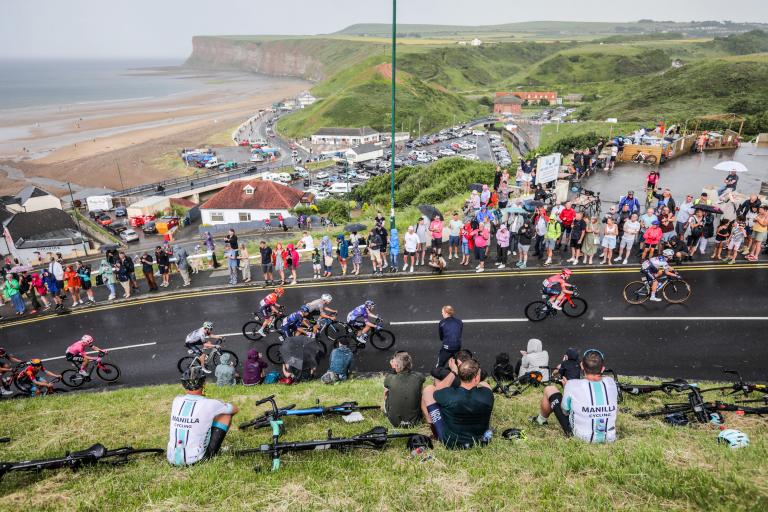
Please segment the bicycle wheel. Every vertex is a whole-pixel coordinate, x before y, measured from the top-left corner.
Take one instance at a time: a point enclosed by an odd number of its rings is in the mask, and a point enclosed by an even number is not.
[[[268,346],[266,353],[268,360],[274,364],[282,364],[283,360],[280,351],[281,343],[275,343]]]
[[[674,280],[676,281],[671,281],[661,290],[664,297],[669,303],[678,304],[683,303],[688,300],[691,294],[691,289],[688,283],[682,280]]]
[[[544,320],[548,315],[548,308],[545,302],[541,301],[534,301],[527,305],[525,309],[525,315],[530,321],[537,322]]]
[[[654,155],[648,155],[645,159],[645,163],[647,163],[651,165],[655,165],[656,164],[658,160],[656,156]]]
[[[242,330],[244,337],[251,341],[258,341],[264,338],[258,332],[262,325],[261,322],[253,320],[255,321],[250,321],[244,324]]]
[[[572,304],[566,300],[562,305],[562,310],[565,315],[572,318],[576,318],[581,316],[586,313],[587,309],[587,302],[581,298],[577,297],[572,299]]]
[[[321,358],[325,358],[328,352],[328,350],[326,344],[321,340],[316,338],[315,341],[318,344]]]
[[[379,330],[371,333],[369,340],[370,344],[375,348],[379,350],[387,350],[393,346],[395,342],[395,337],[393,333],[387,330]]]
[[[637,305],[644,303],[650,298],[650,292],[647,283],[640,281],[634,281],[626,285],[623,291],[623,296],[626,302],[630,304]]]
[[[17,389],[23,393],[28,395],[31,391],[31,382],[21,381],[17,379],[14,379],[14,384]]]
[[[322,331],[325,336],[332,342],[336,342],[339,337],[343,336],[348,334],[348,328],[346,324],[336,321],[332,321],[327,324]]]
[[[220,362],[220,356],[223,354],[228,354],[230,358],[229,360],[230,364],[233,364],[236,368],[239,363],[239,359],[237,355],[233,352],[228,350],[222,350],[218,353],[215,353],[209,356],[210,361],[206,359],[206,366],[209,368],[217,366]]]
[[[180,359],[177,364],[178,371],[183,374],[190,366],[196,358],[191,356],[185,356]]]
[[[99,378],[107,382],[114,382],[119,378],[121,373],[118,367],[112,364],[108,363],[103,363],[96,368],[96,373]]]
[[[86,378],[77,371],[73,369],[69,369],[62,372],[62,382],[69,387],[76,388],[82,385]]]

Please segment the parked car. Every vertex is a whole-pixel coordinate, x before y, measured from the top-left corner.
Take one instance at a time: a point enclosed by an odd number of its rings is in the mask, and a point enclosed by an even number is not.
[[[104,213],[102,213],[96,220],[98,224],[102,226],[106,226],[110,225],[113,221],[113,220],[108,214]]]
[[[315,195],[316,199],[320,200],[329,198],[330,197],[330,193],[326,191],[318,191]]]
[[[157,233],[157,229],[155,221],[154,220],[152,221],[146,222],[142,227],[142,231],[146,234],[155,234]]]
[[[105,213],[103,210],[97,210],[91,210],[89,213],[89,217],[94,220],[96,220],[102,215]]]
[[[139,237],[137,233],[133,229],[127,228],[118,233],[120,238],[127,243],[139,241]]]
[[[328,172],[322,171],[316,174],[316,176],[317,179],[325,179],[329,177],[329,176]]]
[[[120,207],[116,208],[114,213],[116,217],[126,217],[127,215],[127,209],[124,207]]]

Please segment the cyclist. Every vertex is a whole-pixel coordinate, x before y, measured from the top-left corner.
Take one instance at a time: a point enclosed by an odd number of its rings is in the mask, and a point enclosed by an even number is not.
[[[48,392],[52,391],[54,387],[51,383],[47,382],[44,377],[39,374],[42,372],[54,378],[61,379],[61,375],[50,371],[45,368],[40,359],[35,358],[29,361],[25,368],[17,375],[16,379],[23,384],[30,384],[30,393],[34,395],[38,395],[42,393],[42,388],[46,388]]]
[[[259,304],[259,313],[263,319],[262,325],[258,332],[262,337],[266,335],[264,331],[268,328],[271,328],[280,310],[280,305],[277,301],[286,293],[283,287],[277,287],[274,291],[261,300]]]
[[[661,255],[644,261],[641,266],[641,272],[651,287],[651,295],[650,300],[657,302],[662,300],[655,295],[658,288],[659,283],[658,279],[663,275],[677,277],[677,272],[669,265],[668,260],[674,257],[675,253],[672,249],[665,249]]]
[[[376,325],[370,322],[369,317],[371,316],[375,317],[374,311],[376,307],[374,301],[370,300],[366,300],[363,304],[353,309],[347,316],[347,323],[353,328],[358,328],[362,326],[362,330],[356,332],[356,337],[357,341],[364,344],[367,343],[367,335],[370,330],[376,327]]]
[[[563,309],[561,305],[566,296],[573,294],[573,285],[567,282],[573,273],[569,268],[563,268],[560,273],[549,277],[542,282],[543,289],[541,293],[549,296],[548,302],[551,307],[557,310]]]
[[[0,347],[0,394],[5,395],[12,395],[13,393],[9,385],[12,377],[7,381],[1,378],[5,372],[12,372],[14,369],[14,364],[24,363],[22,362],[24,361],[6,352],[4,348]]]
[[[107,351],[94,345],[95,339],[86,333],[81,339],[75,342],[67,348],[65,354],[66,360],[72,363],[82,376],[88,375],[87,369],[90,359],[87,354],[88,350],[94,350],[106,353]]]
[[[309,302],[305,305],[309,310],[310,316],[318,315],[314,324],[312,331],[315,336],[326,323],[336,319],[337,310],[332,309],[327,306],[332,302],[332,295],[325,293],[327,294],[322,294],[320,298]]]
[[[284,319],[281,326],[278,329],[282,336],[287,338],[296,335],[306,335],[310,327],[308,319],[310,312],[309,308],[306,306],[301,306],[297,311],[291,314]]]
[[[213,333],[213,322],[205,321],[202,326],[202,327],[193,331],[186,336],[185,342],[185,346],[195,354],[198,358],[202,371],[207,374],[211,374],[211,370],[205,368],[206,356],[202,349],[212,348],[217,345],[208,341],[210,339],[215,339],[220,340],[221,338],[216,337]]]

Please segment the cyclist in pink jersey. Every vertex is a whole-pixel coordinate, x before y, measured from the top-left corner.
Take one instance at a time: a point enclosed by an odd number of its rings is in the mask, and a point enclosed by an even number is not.
[[[87,375],[87,367],[90,360],[87,354],[88,350],[93,350],[106,353],[107,351],[94,345],[94,338],[86,333],[81,339],[75,342],[66,349],[65,357],[69,361],[77,368],[79,367],[80,374]]]

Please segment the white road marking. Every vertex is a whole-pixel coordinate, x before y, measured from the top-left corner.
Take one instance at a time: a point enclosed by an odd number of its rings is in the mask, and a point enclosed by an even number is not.
[[[111,352],[111,351],[128,349],[135,348],[150,346],[158,344],[155,342],[151,342],[149,343],[139,344],[119,347],[115,347],[111,348],[102,347]],[[41,360],[44,362],[56,360],[65,359],[65,356],[59,356],[43,359]],[[89,351],[88,354],[96,354],[96,351]]]
[[[526,318],[514,318],[500,319],[462,319],[462,323],[499,323],[522,322],[526,322],[530,321]],[[389,325],[421,325],[438,324],[440,320],[431,320],[427,321],[413,321],[393,322],[389,322]]]
[[[768,320],[768,317],[711,317],[706,317],[603,317],[603,321],[733,321],[764,321]]]

